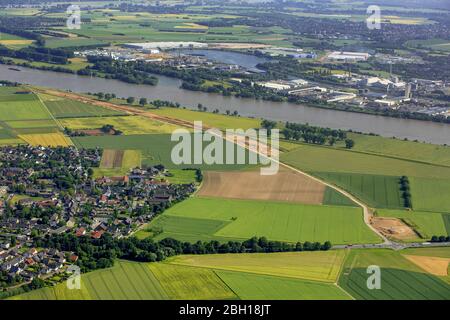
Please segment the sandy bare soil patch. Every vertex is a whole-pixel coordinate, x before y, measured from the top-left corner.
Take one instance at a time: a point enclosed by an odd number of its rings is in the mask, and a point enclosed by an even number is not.
[[[124,151],[122,150],[116,150],[104,149],[100,165],[101,168],[121,168],[122,166],[123,159],[124,155]]]
[[[399,219],[395,218],[388,218],[374,217],[371,221],[372,225],[384,235],[390,238],[401,240],[405,240],[416,239],[418,236],[412,228]]]
[[[240,199],[267,200],[298,202],[309,204],[321,204],[323,199],[326,186],[299,173],[280,168],[279,174],[268,176],[261,176],[259,170],[243,172],[206,172],[202,188],[199,192],[200,196]]]
[[[429,273],[439,276],[448,276],[448,267],[450,262],[450,258],[433,257],[425,256],[407,255],[403,256]]]

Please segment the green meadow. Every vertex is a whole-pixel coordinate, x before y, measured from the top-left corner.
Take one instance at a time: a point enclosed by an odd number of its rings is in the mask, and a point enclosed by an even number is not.
[[[247,239],[253,236],[265,236],[270,239],[289,242],[306,241],[318,241],[323,242],[329,240],[334,244],[357,243],[374,243],[379,242],[378,238],[364,223],[361,209],[345,206],[319,206],[267,201],[239,200],[204,198],[191,198],[172,207],[163,214],[160,219],[165,216],[191,218],[191,222],[179,226],[177,232],[181,234],[190,234],[193,225],[200,222],[195,219],[217,220],[228,224],[218,230],[205,229],[204,233],[213,236],[221,238],[240,239]],[[157,226],[163,230],[162,237],[166,228],[163,220],[160,224],[157,218],[149,227]],[[173,228],[168,224],[169,233]],[[168,233],[176,238],[177,234]]]

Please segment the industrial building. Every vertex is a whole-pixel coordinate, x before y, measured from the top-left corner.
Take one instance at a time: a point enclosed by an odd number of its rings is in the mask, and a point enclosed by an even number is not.
[[[328,55],[328,59],[332,60],[348,62],[365,61],[369,59],[370,55],[369,53],[352,52],[348,52],[334,51]]]

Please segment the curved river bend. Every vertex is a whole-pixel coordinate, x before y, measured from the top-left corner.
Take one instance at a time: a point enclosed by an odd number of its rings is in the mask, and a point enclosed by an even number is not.
[[[195,109],[199,102],[210,110],[217,109],[223,113],[227,110],[233,111],[237,110],[240,115],[282,121],[288,121],[338,129],[349,129],[369,133],[375,133],[387,137],[405,138],[439,144],[450,144],[450,125],[425,121],[392,118],[372,115],[323,109],[285,102],[281,103],[259,100],[238,98],[200,92],[196,92],[180,89],[181,81],[177,79],[159,76],[159,84],[155,86],[129,84],[115,80],[98,78],[93,78],[68,74],[17,67],[20,71],[11,70],[5,65],[0,65],[0,80],[6,80],[82,93],[91,92],[103,92],[114,93],[120,97],[145,97],[151,100],[158,99],[177,102],[184,106]]]

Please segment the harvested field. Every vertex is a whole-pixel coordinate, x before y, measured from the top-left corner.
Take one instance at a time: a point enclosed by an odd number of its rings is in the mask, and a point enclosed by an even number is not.
[[[374,227],[386,236],[398,240],[408,240],[417,239],[418,237],[414,230],[399,219],[395,218],[386,218],[374,217],[371,222]]]
[[[407,255],[403,256],[418,266],[429,273],[434,275],[441,276],[448,276],[448,267],[450,262],[450,258],[433,257],[425,256]]]
[[[276,175],[268,176],[261,175],[259,171],[237,172],[206,172],[203,186],[199,193],[200,196],[236,199],[268,200],[298,202],[309,204],[322,204],[326,187],[322,184],[311,179],[297,172],[281,169]]]
[[[109,169],[116,168],[121,168],[124,156],[125,151],[123,150],[113,150],[107,149],[103,151],[103,153],[100,165],[101,168],[105,168]]]

